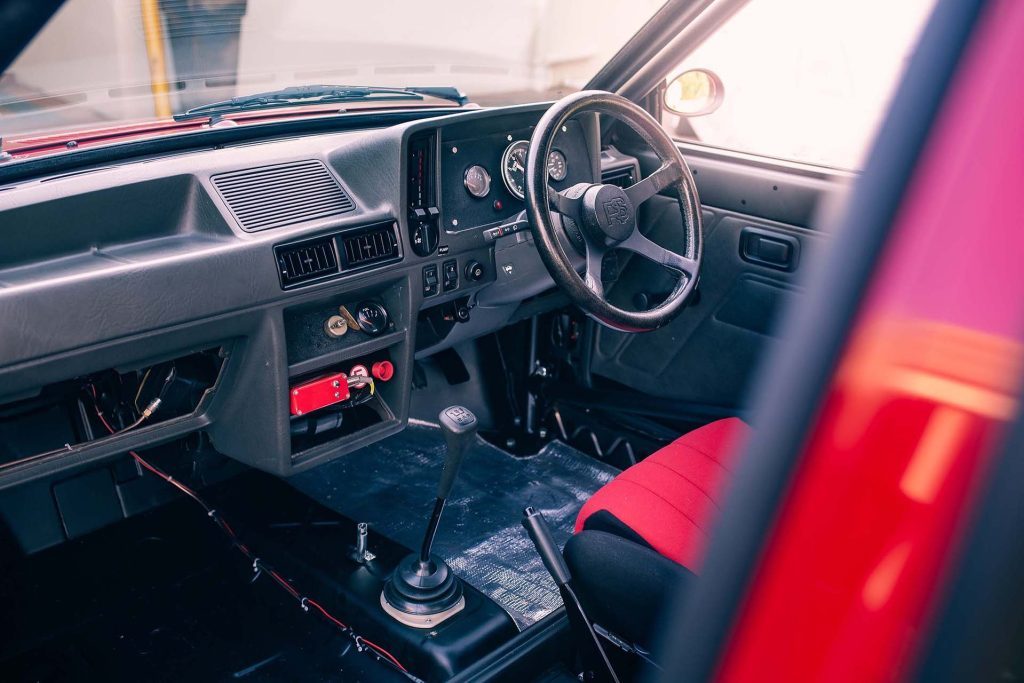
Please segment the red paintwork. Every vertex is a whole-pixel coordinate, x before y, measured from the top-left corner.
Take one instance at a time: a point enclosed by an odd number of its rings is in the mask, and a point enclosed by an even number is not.
[[[657,552],[697,573],[702,563],[708,532],[716,517],[721,496],[729,477],[734,456],[748,435],[749,427],[738,418],[733,417],[716,421],[690,432],[624,471],[596,492],[580,510],[574,531],[582,531],[588,517],[600,510],[606,510],[643,538]]]
[[[350,393],[347,377],[345,373],[339,372],[310,380],[290,388],[289,399],[290,414],[294,416],[302,415],[349,399]]]
[[[1024,282],[1019,265],[1024,254],[1024,211],[1018,197],[1024,189],[1024,91],[1019,82],[1024,58],[1024,2],[996,0],[986,8],[897,219],[894,232],[814,429],[717,674],[719,681],[884,681],[904,679],[912,672],[922,634],[937,603],[971,507],[1008,420],[1016,411],[1024,334]]]
[[[178,122],[171,119],[148,119],[109,126],[4,138],[1,151],[9,153],[16,159],[21,159],[122,142],[192,132],[209,128],[207,118]],[[347,112],[358,111],[389,110],[407,108],[458,108],[457,103],[426,97],[416,102],[388,102],[354,103],[303,106],[225,115],[224,120],[236,122],[240,126],[253,125],[276,121],[317,116],[331,116],[343,110]]]

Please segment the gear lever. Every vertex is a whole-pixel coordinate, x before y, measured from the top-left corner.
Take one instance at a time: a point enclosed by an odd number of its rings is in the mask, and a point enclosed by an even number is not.
[[[439,422],[446,442],[446,456],[433,510],[428,523],[419,554],[412,554],[401,562],[384,588],[381,597],[381,604],[384,611],[403,624],[419,628],[433,627],[461,611],[465,605],[462,584],[442,559],[432,555],[431,550],[447,499],[450,494],[466,451],[474,442],[478,424],[472,412],[462,406],[451,406],[440,413]]]

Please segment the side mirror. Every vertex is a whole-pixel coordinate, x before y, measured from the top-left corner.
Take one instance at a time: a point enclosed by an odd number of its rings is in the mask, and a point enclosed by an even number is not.
[[[690,117],[706,115],[714,112],[719,108],[724,98],[724,87],[720,78],[713,72],[706,69],[691,69],[680,74],[668,83],[664,96],[664,105],[670,110],[681,115]]]

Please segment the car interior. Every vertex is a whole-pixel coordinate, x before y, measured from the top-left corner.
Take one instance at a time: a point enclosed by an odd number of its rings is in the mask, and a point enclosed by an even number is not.
[[[209,130],[217,141],[7,180],[0,190],[0,577],[4,621],[0,660],[5,680],[225,680],[443,680],[493,676],[514,680],[571,680],[584,670],[625,680],[660,664],[659,618],[667,597],[695,582],[738,447],[757,436],[744,401],[759,364],[779,342],[779,311],[800,305],[802,277],[831,238],[821,230],[821,211],[842,199],[853,173],[791,162],[770,161],[672,139],[652,112],[661,97],[630,99],[595,87],[552,102],[491,107],[438,107],[391,115],[356,115],[337,125],[244,134],[243,127]]]

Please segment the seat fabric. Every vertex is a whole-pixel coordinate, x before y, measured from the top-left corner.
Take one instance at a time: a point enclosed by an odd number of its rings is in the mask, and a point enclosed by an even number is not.
[[[641,539],[652,549],[695,573],[699,571],[710,528],[719,510],[721,496],[731,474],[731,467],[735,454],[749,433],[749,427],[739,418],[727,418],[713,422],[689,433],[624,471],[595,493],[582,508],[575,527],[577,533],[590,528],[608,531],[610,519],[632,531],[631,540]]]

